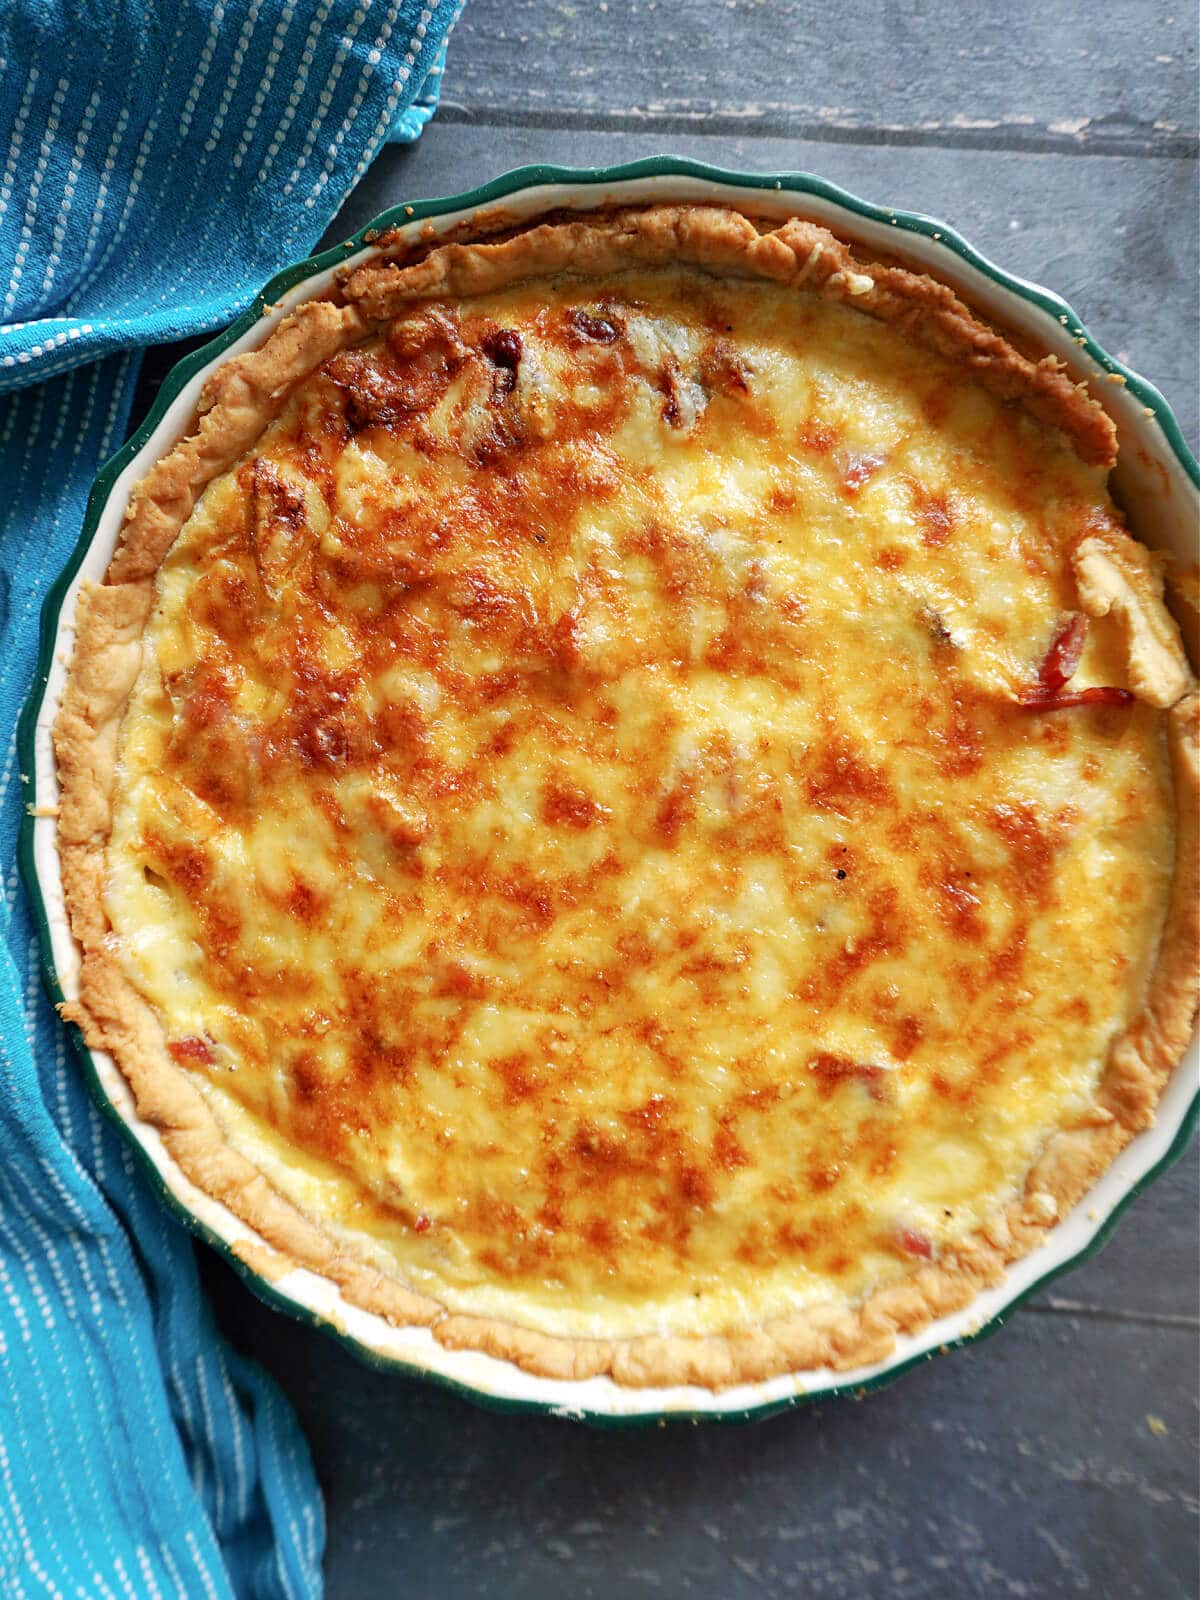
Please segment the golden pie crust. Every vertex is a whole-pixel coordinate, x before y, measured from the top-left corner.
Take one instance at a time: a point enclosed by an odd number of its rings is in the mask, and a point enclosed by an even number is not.
[[[911,345],[954,363],[994,398],[1066,437],[1082,462],[1105,467],[1115,460],[1115,431],[1104,412],[1051,358],[1033,359],[975,316],[947,287],[896,264],[867,259],[814,223],[795,219],[778,226],[715,206],[683,205],[604,211],[516,227],[500,216],[477,220],[465,242],[411,244],[385,236],[377,259],[343,273],[329,295],[296,308],[255,350],[227,361],[208,379],[191,427],[133,491],[120,542],[104,580],[80,591],[73,659],[54,736],[62,798],[57,833],[67,904],[82,963],[78,998],[62,1008],[91,1046],[109,1051],[132,1087],[139,1117],[158,1128],[171,1155],[189,1179],[250,1224],[270,1248],[247,1249],[254,1269],[274,1277],[300,1264],[338,1283],[346,1300],[399,1324],[426,1325],[445,1347],[481,1350],[535,1373],[574,1380],[603,1374],[632,1387],[691,1383],[713,1389],[826,1366],[845,1371],[886,1358],[897,1338],[964,1306],[1043,1240],[1134,1135],[1152,1123],[1160,1093],[1192,1034],[1197,1002],[1197,694],[1174,622],[1163,604],[1160,563],[1112,518],[1085,531],[1070,555],[1080,615],[1108,622],[1122,656],[1128,690],[1162,722],[1173,791],[1174,867],[1161,909],[1161,937],[1125,1026],[1111,1044],[1090,1104],[1047,1136],[1019,1191],[964,1235],[931,1252],[923,1242],[901,1269],[862,1294],[827,1297],[780,1315],[699,1333],[665,1331],[650,1317],[646,1331],[581,1336],[523,1326],[519,1316],[471,1313],[418,1290],[288,1198],[231,1142],[185,1061],[171,1055],[161,1014],[132,979],[108,911],[109,849],[117,800],[123,720],[139,677],[161,569],[206,488],[245,457],[303,384],[331,361],[417,308],[478,300],[518,285],[572,278],[597,288],[622,273],[688,270],[846,306],[895,330]]]

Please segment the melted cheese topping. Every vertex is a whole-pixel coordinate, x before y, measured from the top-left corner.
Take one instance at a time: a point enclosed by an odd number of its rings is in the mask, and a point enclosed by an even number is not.
[[[568,1334],[714,1330],[869,1288],[948,1248],[1020,1188],[1048,1133],[1082,1115],[1113,1039],[1138,1005],[1156,949],[1172,862],[1170,785],[1160,715],[1138,704],[1032,712],[1016,703],[1078,604],[1068,566],[1072,541],[1113,516],[1102,481],[1058,437],[973,384],[968,373],[844,304],[697,273],[640,271],[597,285],[568,279],[413,312],[308,380],[248,457],[208,489],[162,567],[142,672],[124,726],[107,904],[131,976],[160,1013],[172,1055],[200,1083],[229,1135],[284,1192],[378,1263],[451,1306]],[[1095,624],[1071,687],[1124,682],[1117,635]]]

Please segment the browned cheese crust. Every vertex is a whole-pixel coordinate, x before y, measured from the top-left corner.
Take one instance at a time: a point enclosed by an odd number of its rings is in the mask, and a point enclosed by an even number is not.
[[[1081,604],[1090,615],[1117,615],[1128,638],[1131,684],[1139,697],[1168,711],[1177,803],[1177,868],[1159,958],[1138,1016],[1112,1049],[1095,1106],[1082,1125],[1052,1134],[1020,1197],[947,1255],[922,1263],[860,1302],[824,1306],[723,1335],[589,1339],[546,1336],[506,1322],[456,1315],[358,1259],[278,1193],[252,1163],[229,1147],[202,1095],[166,1051],[159,1019],[130,982],[112,945],[102,890],[112,818],[119,727],[139,669],[157,570],[206,485],[236,462],[277,414],[292,389],[337,351],[354,344],[412,301],[481,294],[520,280],[568,272],[596,277],[637,264],[689,263],[718,274],[765,279],[848,301],[914,340],[965,363],[989,389],[1066,433],[1085,462],[1112,464],[1116,434],[1110,419],[1052,358],[1032,363],[972,314],[947,286],[894,266],[864,260],[823,228],[797,219],[776,227],[721,208],[684,205],[614,211],[527,227],[490,241],[394,249],[346,273],[334,293],[290,313],[257,349],[227,361],[209,380],[187,432],[134,489],[121,539],[105,579],[80,593],[72,664],[54,736],[61,792],[58,839],[67,904],[82,963],[78,999],[62,1008],[91,1046],[111,1053],[133,1090],[138,1116],[158,1129],[181,1172],[254,1228],[270,1248],[247,1246],[254,1268],[275,1276],[298,1263],[336,1282],[348,1301],[400,1324],[428,1324],[444,1347],[484,1351],[534,1373],[575,1380],[605,1373],[632,1387],[691,1383],[715,1389],[820,1367],[852,1369],[887,1357],[897,1338],[965,1305],[1044,1239],[1057,1217],[1076,1204],[1129,1140],[1152,1123],[1161,1092],[1192,1031],[1197,1000],[1198,888],[1198,700],[1189,674],[1146,597],[1161,580],[1146,551],[1121,534],[1111,550],[1081,548],[1075,557]],[[1052,1215],[1033,1201],[1047,1194],[1057,1203]]]

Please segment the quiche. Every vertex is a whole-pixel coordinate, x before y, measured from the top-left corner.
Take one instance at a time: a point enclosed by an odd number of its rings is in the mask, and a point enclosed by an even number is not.
[[[513,222],[495,214],[454,239],[392,237],[210,377],[189,430],[137,485],[105,580],[84,588],[57,734],[60,862],[82,970],[66,1015],[115,1059],[182,1170],[256,1229],[261,1271],[302,1265],[335,1282],[348,1301],[542,1375],[715,1387],[820,1367],[857,1368],[1001,1279],[1145,1126],[1192,1029],[1196,1003],[1196,685],[1163,593],[1163,563],[1128,532],[1105,484],[1117,447],[1108,415],[1059,365],[987,326],[944,285],[796,218],[782,224],[714,205],[652,205]]]

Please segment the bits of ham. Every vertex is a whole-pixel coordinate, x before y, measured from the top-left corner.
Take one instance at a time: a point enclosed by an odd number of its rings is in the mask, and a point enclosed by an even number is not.
[[[1050,695],[1063,688],[1078,667],[1088,634],[1088,622],[1085,616],[1075,613],[1058,630],[1047,651],[1038,672],[1038,687]]]
[[[896,1239],[901,1249],[907,1254],[924,1259],[933,1259],[933,1243],[927,1235],[907,1227],[897,1228]]]
[[[211,1064],[216,1060],[212,1046],[206,1039],[192,1035],[168,1042],[168,1051],[174,1059],[182,1064],[192,1063]]]
[[[1096,686],[1066,693],[1046,694],[1040,692],[1022,693],[1020,703],[1024,709],[1046,711],[1085,705],[1101,704],[1117,706],[1130,705],[1135,698],[1132,692],[1115,686]]]
[[[854,494],[886,463],[886,457],[879,453],[856,454],[847,452],[842,471],[843,483],[848,493]]]
[[[1127,705],[1135,698],[1130,691],[1113,686],[1097,686],[1063,693],[1064,687],[1078,667],[1088,635],[1088,619],[1075,612],[1058,629],[1039,667],[1036,684],[1019,692],[1019,703],[1027,709],[1045,711],[1092,704]]]

